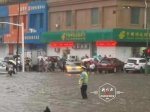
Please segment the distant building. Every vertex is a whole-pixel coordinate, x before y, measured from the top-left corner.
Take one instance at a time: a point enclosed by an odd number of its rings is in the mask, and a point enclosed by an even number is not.
[[[146,45],[146,38],[150,38],[150,34],[147,34],[144,28],[145,20],[150,20],[150,8],[148,8],[147,19],[145,15],[145,1],[143,0],[85,0],[69,0],[71,1],[65,0],[48,0],[47,3],[50,8],[48,12],[48,32],[42,33],[42,42],[47,43],[47,52],[49,56],[50,54],[57,55],[62,55],[63,51],[69,49],[71,54],[77,55],[80,57],[87,53],[88,56],[99,55],[104,56],[106,54],[107,56],[111,55],[112,57],[116,57],[123,61],[126,61],[128,57],[134,56],[133,53],[142,51],[142,50]],[[148,7],[150,6],[150,2],[148,2]],[[69,44],[68,42],[73,42],[73,44]],[[59,43],[62,42],[64,43]]]
[[[19,47],[21,45],[22,41],[22,32],[21,27],[20,27],[13,25],[8,25],[10,26],[9,29],[9,33],[5,34],[4,37],[4,43],[7,44],[8,48],[8,50],[7,48],[9,54],[16,54],[17,50],[17,45],[18,31],[18,27],[19,29],[19,38],[18,42],[20,43]],[[24,33],[27,33],[28,29],[28,4],[26,3],[22,4],[20,4],[20,19],[19,24],[24,23]],[[8,8],[8,13],[9,19],[11,23],[14,23],[18,24],[19,17],[18,19],[19,10],[17,9],[19,9],[19,5],[17,4],[15,5],[9,5]],[[25,47],[26,49],[26,46]]]
[[[25,33],[25,42],[28,46],[30,51],[31,50],[37,50],[41,49],[45,51],[46,53],[47,49],[47,45],[46,44],[42,44],[41,41],[41,34],[42,32],[46,32],[47,30],[47,24],[48,26],[47,17],[48,8],[46,2],[30,2],[32,3],[28,3],[28,21],[29,19],[28,24],[28,31],[29,32]]]

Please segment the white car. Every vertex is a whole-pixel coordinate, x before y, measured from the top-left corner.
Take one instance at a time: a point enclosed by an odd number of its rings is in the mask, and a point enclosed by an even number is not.
[[[144,58],[128,58],[127,62],[124,66],[124,70],[126,71],[127,74],[129,71],[140,71],[141,73],[144,72],[146,63],[146,59]]]

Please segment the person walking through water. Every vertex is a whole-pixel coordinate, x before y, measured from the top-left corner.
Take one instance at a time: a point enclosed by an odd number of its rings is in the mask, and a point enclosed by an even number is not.
[[[44,65],[45,67],[45,63],[42,57],[39,63],[40,65],[40,70],[41,72],[45,69]]]
[[[82,72],[80,76],[79,83],[81,91],[82,98],[84,99],[88,99],[87,94],[88,78],[88,73],[86,71],[86,67],[84,66],[82,66]]]

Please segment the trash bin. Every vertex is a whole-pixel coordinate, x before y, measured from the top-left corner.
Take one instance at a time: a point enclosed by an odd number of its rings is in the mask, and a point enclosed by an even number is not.
[[[145,66],[145,74],[150,74],[150,64],[147,64],[147,69]]]

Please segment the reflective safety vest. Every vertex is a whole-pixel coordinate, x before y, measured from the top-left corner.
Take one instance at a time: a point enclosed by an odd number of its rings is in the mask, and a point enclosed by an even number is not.
[[[84,81],[83,79],[83,83],[86,83],[87,85],[88,81],[88,76],[87,72],[83,72],[81,73],[85,75]],[[81,78],[80,76],[79,83],[80,85],[82,82]]]

